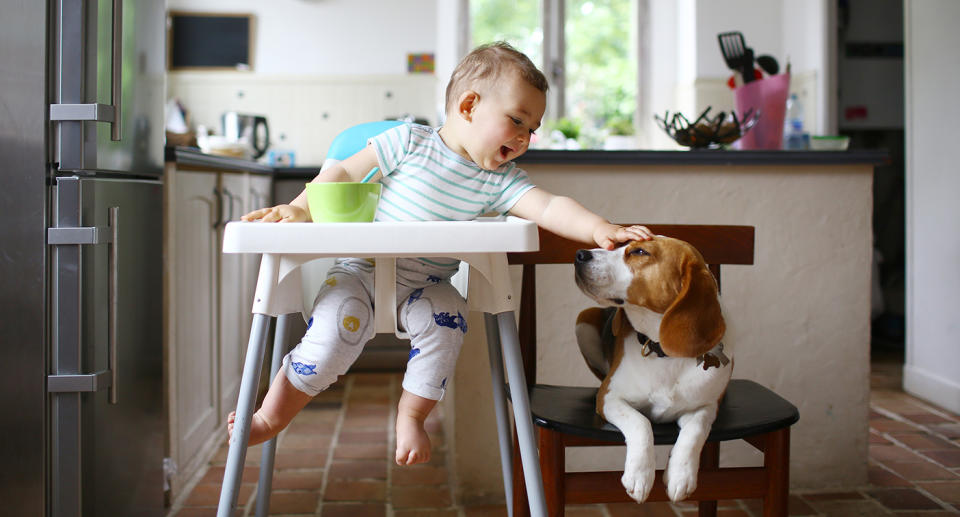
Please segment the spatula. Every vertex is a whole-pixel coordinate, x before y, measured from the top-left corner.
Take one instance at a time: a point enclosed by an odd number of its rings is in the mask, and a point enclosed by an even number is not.
[[[718,34],[718,41],[724,58],[726,63],[729,68],[742,74],[744,82],[749,82],[753,77],[753,59],[752,50],[748,54],[742,33],[738,31],[732,31]]]

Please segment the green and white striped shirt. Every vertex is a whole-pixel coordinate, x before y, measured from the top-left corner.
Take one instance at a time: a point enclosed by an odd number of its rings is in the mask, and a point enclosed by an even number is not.
[[[413,221],[470,220],[489,212],[505,214],[533,185],[526,173],[512,162],[505,163],[495,170],[486,170],[449,149],[434,128],[416,124],[402,124],[367,141],[375,150],[383,177],[380,181],[383,186],[375,221]]]

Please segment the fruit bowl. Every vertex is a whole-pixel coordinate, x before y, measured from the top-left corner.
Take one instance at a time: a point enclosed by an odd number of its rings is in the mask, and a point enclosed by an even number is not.
[[[707,107],[692,123],[680,112],[671,114],[668,110],[662,118],[656,115],[654,117],[660,127],[675,141],[680,145],[694,149],[718,148],[731,144],[737,140],[758,122],[760,115],[759,110],[748,109],[739,119],[735,111],[725,112],[721,111],[716,115],[711,117],[709,113],[713,107]]]

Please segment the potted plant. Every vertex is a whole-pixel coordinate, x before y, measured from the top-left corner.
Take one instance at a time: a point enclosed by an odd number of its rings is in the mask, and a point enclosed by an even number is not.
[[[605,138],[604,145],[604,149],[609,150],[614,150],[635,149],[637,146],[635,136],[635,129],[633,123],[632,118],[624,115],[619,115],[607,121],[606,129],[609,135]]]

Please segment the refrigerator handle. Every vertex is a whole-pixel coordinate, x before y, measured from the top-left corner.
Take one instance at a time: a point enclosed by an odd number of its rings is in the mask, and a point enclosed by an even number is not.
[[[108,365],[112,380],[109,390],[108,399],[110,404],[118,404],[118,384],[119,374],[117,321],[118,323],[119,266],[118,262],[119,254],[119,206],[111,206],[108,213],[108,223],[112,236],[109,250],[108,263]]]
[[[113,0],[111,40],[111,104],[84,103],[84,67],[86,62],[84,54],[85,14],[84,6],[86,2],[79,0],[61,0],[59,18],[59,102],[50,104],[49,117],[51,122],[58,122],[60,140],[59,161],[61,170],[81,169],[86,167],[83,130],[85,121],[106,122],[111,123],[111,141],[121,141],[122,53],[122,0]]]
[[[114,118],[111,127],[111,140],[116,141],[121,141],[122,97],[122,48],[123,40],[122,36],[123,18],[123,0],[113,0],[112,19],[112,53],[111,76],[111,100],[114,110]]]

